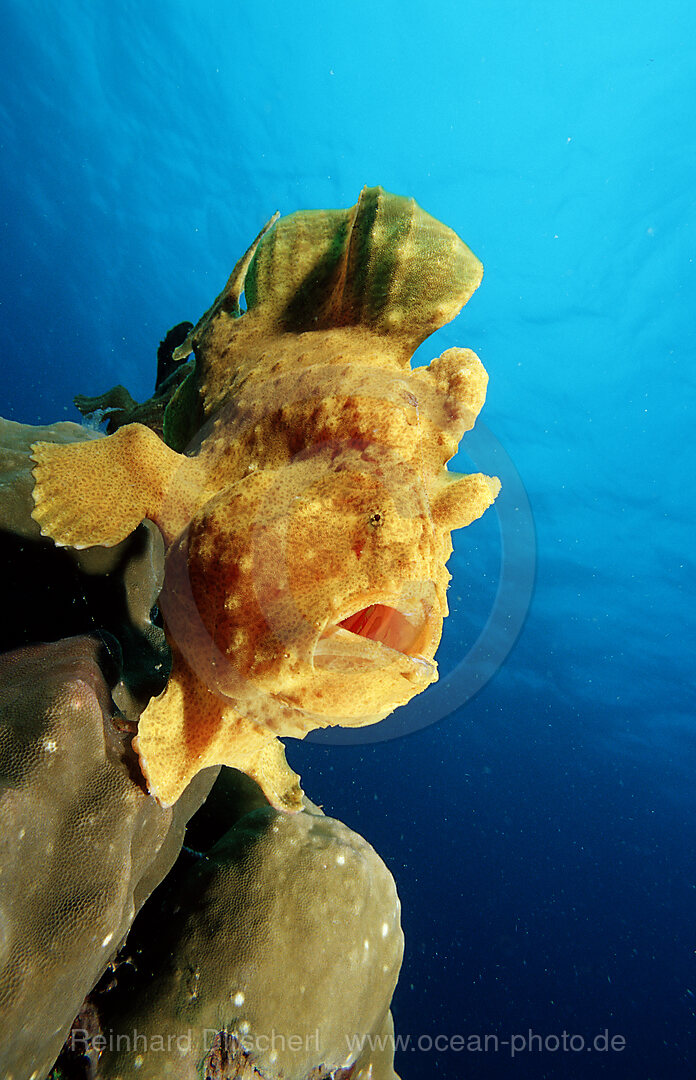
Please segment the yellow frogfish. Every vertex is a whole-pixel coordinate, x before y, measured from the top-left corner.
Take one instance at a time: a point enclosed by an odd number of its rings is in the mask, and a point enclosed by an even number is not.
[[[103,439],[66,445],[34,444],[34,515],[44,535],[73,548],[116,545],[147,517],[161,529],[167,552],[160,606],[174,662],[167,686],[143,711],[134,743],[150,791],[163,806],[174,802],[198,770],[222,762],[255,778],[274,807],[295,811],[302,806],[298,778],[286,763],[280,736],[301,737],[318,726],[375,724],[437,679],[434,658],[446,616],[450,530],[470,524],[494,502],[500,481],[481,474],[457,475],[445,467],[483,405],[488,375],[472,350],[450,348],[426,367],[411,369],[409,358],[426,337],[455,316],[481,282],[482,265],[456,234],[408,200],[376,188],[364,188],[355,207],[344,210],[304,211],[271,220],[236,266],[222,292],[173,355],[190,367],[165,412],[163,437],[142,423],[128,423]]]

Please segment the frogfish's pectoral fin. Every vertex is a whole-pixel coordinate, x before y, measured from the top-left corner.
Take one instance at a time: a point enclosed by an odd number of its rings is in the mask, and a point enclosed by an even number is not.
[[[486,509],[493,504],[501,488],[500,479],[482,474],[461,474],[444,472],[439,479],[437,489],[431,501],[431,509],[436,526],[448,530],[465,527],[483,515]]]
[[[140,424],[129,424],[106,438],[71,444],[35,443],[32,448],[33,474],[35,479],[33,516],[40,526],[42,534],[51,538],[59,545],[80,548],[95,546],[113,547],[131,533],[146,516],[159,526],[168,541],[183,528],[194,505],[200,470],[195,460],[174,452],[150,429]]]
[[[249,721],[225,699],[209,690],[198,678],[175,649],[171,678],[163,694],[151,700],[140,718],[137,738],[134,743],[149,790],[162,806],[172,805],[197,773],[208,766],[224,764],[241,770],[258,782],[271,804],[277,809],[292,812],[302,810],[302,793],[298,777],[287,764],[283,746],[271,732]]]

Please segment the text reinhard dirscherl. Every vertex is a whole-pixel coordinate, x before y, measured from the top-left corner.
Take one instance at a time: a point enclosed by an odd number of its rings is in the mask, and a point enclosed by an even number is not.
[[[345,1034],[348,1059],[353,1060],[367,1049],[380,1052],[390,1046],[394,1051],[486,1053],[504,1053],[512,1058],[525,1053],[539,1053],[622,1052],[626,1047],[625,1037],[605,1029],[591,1036],[568,1032],[540,1034],[530,1029],[525,1033],[512,1033],[505,1037],[493,1033],[396,1035]],[[133,1031],[94,1035],[75,1027],[68,1038],[72,1052],[85,1054],[91,1051],[105,1051],[141,1055],[149,1053],[167,1053],[181,1057],[194,1051],[208,1053],[221,1038],[229,1039],[246,1054],[254,1054],[313,1051],[320,1055],[320,1032],[287,1034],[276,1032],[254,1034],[221,1032],[217,1029],[189,1030],[176,1034],[156,1034]]]

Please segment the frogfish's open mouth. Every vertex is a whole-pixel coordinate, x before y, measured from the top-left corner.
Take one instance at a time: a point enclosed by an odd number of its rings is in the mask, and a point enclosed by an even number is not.
[[[436,668],[434,662],[423,655],[428,649],[432,631],[430,612],[421,601],[415,601],[406,612],[384,603],[369,604],[324,628],[315,646],[312,666],[321,670],[347,673],[379,668],[398,660],[399,671],[410,679],[432,681]]]
[[[376,603],[361,609],[340,622],[338,626],[359,636],[378,642],[406,655],[413,655],[419,651],[418,647],[422,636],[422,627],[412,622],[399,610],[384,604]]]

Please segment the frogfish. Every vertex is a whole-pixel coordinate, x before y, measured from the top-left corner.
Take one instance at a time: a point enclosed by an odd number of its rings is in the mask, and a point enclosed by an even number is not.
[[[45,536],[66,547],[114,546],[147,518],[162,532],[167,553],[160,603],[173,666],[165,690],[144,708],[134,743],[150,793],[163,805],[173,804],[198,770],[225,763],[253,776],[275,808],[291,811],[302,807],[299,779],[286,762],[281,736],[302,737],[316,727],[375,724],[437,679],[435,656],[446,614],[451,530],[468,525],[492,504],[501,486],[495,477],[447,471],[463,433],[472,427],[484,401],[488,374],[469,349],[450,348],[426,367],[410,368],[413,352],[432,332],[454,318],[481,282],[483,266],[456,234],[407,198],[364,187],[356,205],[346,210],[302,211],[271,219],[236,266],[222,292],[172,355],[187,370],[167,404],[161,434],[145,423],[125,423],[107,437],[68,445],[34,444],[34,516]]]

